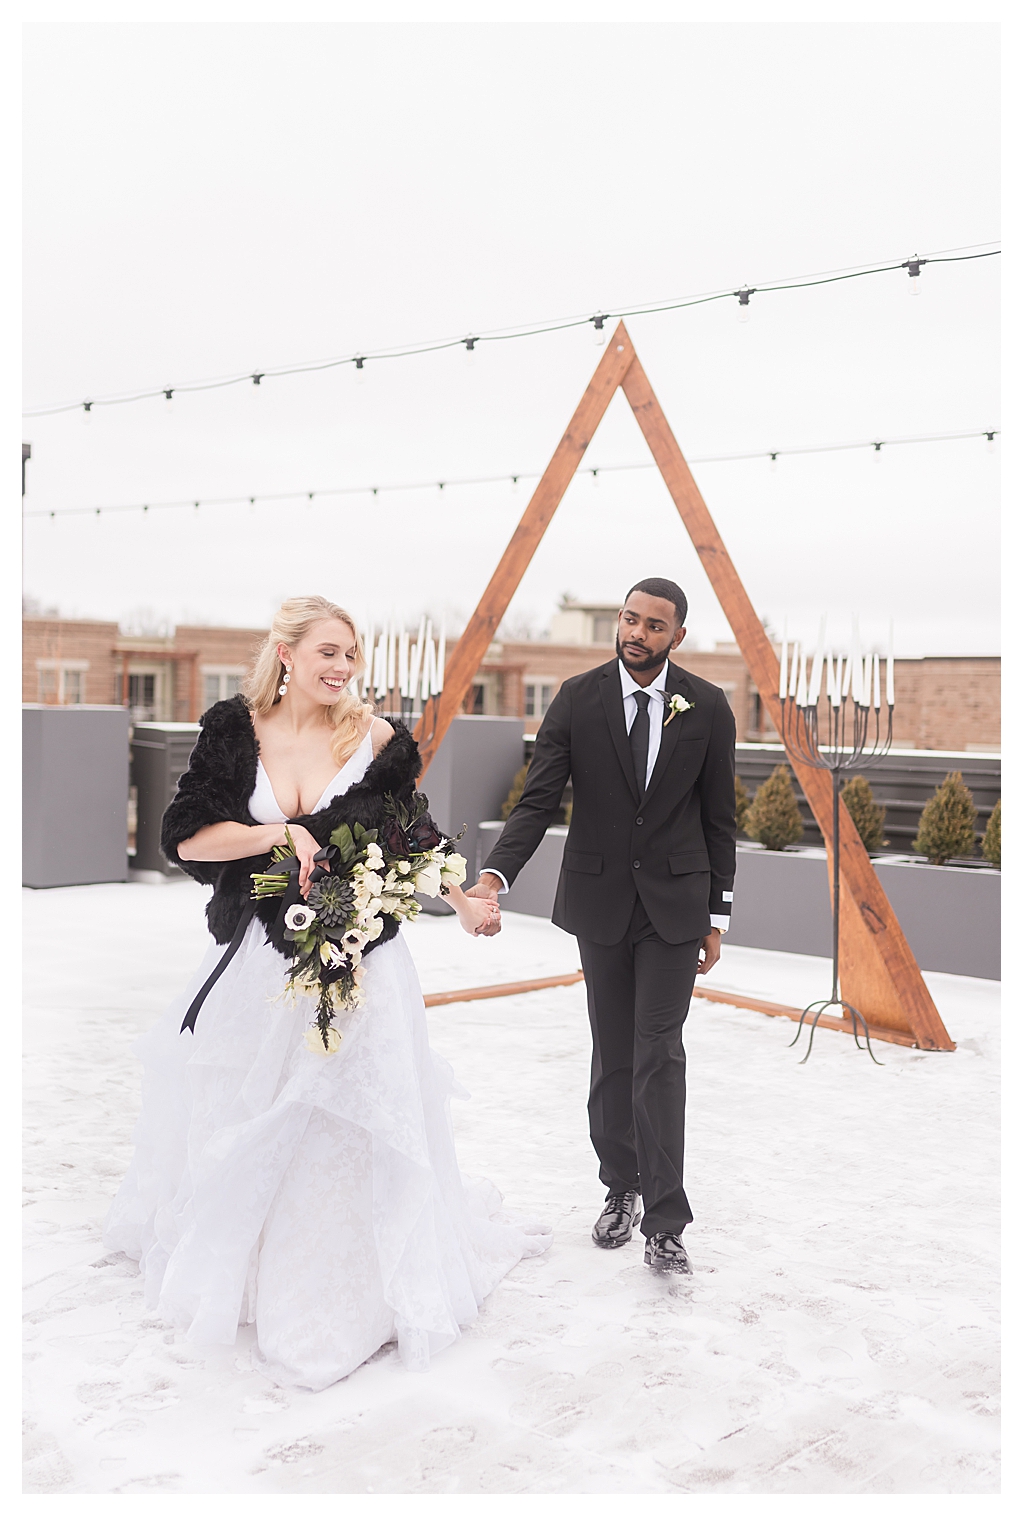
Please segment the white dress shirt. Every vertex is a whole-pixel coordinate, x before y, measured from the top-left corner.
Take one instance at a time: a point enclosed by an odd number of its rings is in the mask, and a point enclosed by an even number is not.
[[[659,752],[665,715],[668,664],[667,660],[652,683],[646,687],[638,685],[619,658],[618,663],[621,682],[626,729],[630,733],[638,711],[636,693],[645,693],[651,697],[647,708],[649,715],[649,736],[645,785],[649,786]],[[730,916],[711,913],[710,918],[711,926],[723,934],[728,931]],[[501,881],[500,894],[508,890],[507,880],[501,871],[484,867],[480,873],[490,873]]]
[[[665,689],[668,670],[667,660],[651,684],[645,687],[637,684],[627,670],[623,662],[619,659],[619,668],[623,698],[626,729],[629,734],[639,711],[635,695],[643,692],[651,697],[648,705],[649,721],[649,736],[645,786],[649,786],[659,751],[664,720]]]

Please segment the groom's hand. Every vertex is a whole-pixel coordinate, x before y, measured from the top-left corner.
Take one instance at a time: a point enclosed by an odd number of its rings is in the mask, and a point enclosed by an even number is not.
[[[720,957],[721,945],[721,932],[716,928],[712,928],[710,933],[703,939],[702,948],[702,956],[699,962],[697,970],[697,974],[705,974],[717,963]]]
[[[464,891],[465,895],[470,898],[482,899],[497,902],[500,890],[500,882],[494,875],[484,872],[474,886]],[[490,936],[496,935],[501,929],[499,914],[494,925],[479,928],[477,935]]]

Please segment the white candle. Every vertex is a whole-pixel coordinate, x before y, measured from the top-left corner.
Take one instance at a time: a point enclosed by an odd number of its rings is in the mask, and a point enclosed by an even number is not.
[[[801,652],[796,695],[796,704],[800,707],[806,707],[809,703],[808,694],[806,657]]]
[[[431,676],[434,659],[434,650],[432,634],[432,623],[427,621],[425,648],[421,667],[422,675],[421,697],[424,704],[430,696],[431,686]]]
[[[881,699],[880,664],[879,655],[875,652],[873,655],[872,665],[873,685],[873,705],[875,710],[880,710]]]
[[[822,617],[820,625],[818,643],[813,662],[808,692],[808,704],[816,707],[820,696],[823,667],[825,634],[826,630],[826,618]]]
[[[399,693],[402,698],[407,698],[409,693],[409,637],[407,631],[403,630],[400,634],[398,646],[398,681]]]
[[[417,694],[418,684],[424,650],[425,628],[425,616],[421,618],[416,642],[412,650],[409,686],[410,684],[410,695],[414,701]]]
[[[798,684],[799,652],[800,644],[796,641],[792,644],[791,659],[791,663],[788,694],[790,698],[795,698]]]
[[[435,692],[439,693],[443,691],[446,654],[446,617],[442,614],[439,638]]]
[[[389,691],[394,691],[396,683],[396,667],[397,637],[392,623],[388,633],[387,656],[387,687]]]
[[[781,653],[779,685],[779,699],[784,700],[787,694],[787,653],[788,651],[787,640],[783,638]]]
[[[886,670],[886,689],[887,703],[890,707],[894,705],[894,636],[893,621],[890,625],[889,642]]]

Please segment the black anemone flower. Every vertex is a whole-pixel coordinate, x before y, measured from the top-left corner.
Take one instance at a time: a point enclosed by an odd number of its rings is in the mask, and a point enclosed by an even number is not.
[[[353,910],[355,902],[354,889],[348,881],[328,875],[310,887],[308,903],[316,912],[325,927],[343,926]]]

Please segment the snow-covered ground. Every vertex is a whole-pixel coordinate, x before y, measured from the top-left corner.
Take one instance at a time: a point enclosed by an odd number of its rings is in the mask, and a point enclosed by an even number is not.
[[[819,1033],[811,1062],[800,1068],[791,1023],[696,999],[687,1026],[689,1081],[687,1186],[697,1219],[685,1235],[695,1271],[691,1280],[663,1280],[643,1267],[640,1240],[609,1254],[593,1248],[589,1233],[602,1199],[586,1129],[588,1034],[582,985],[431,1010],[431,1038],[474,1097],[453,1110],[463,1170],[492,1177],[513,1207],[550,1219],[556,1236],[550,1252],[520,1264],[486,1302],[478,1322],[423,1375],[407,1374],[391,1347],[324,1393],[274,1389],[251,1365],[251,1327],[229,1348],[204,1356],[144,1313],[135,1265],[103,1253],[101,1219],[128,1160],[139,1089],[130,1043],[181,987],[204,950],[203,891],[188,882],[27,892],[27,1489],[33,1492],[992,1492],[998,1489],[997,1242],[997,984],[930,974],[927,980],[959,1050],[948,1056],[881,1044],[879,1069],[843,1034]],[[468,939],[451,919],[425,918],[406,930],[426,991],[571,971],[578,966],[574,942],[543,920],[506,915],[503,935],[489,942]],[[796,1004],[828,991],[824,962],[727,946],[709,983]]]

